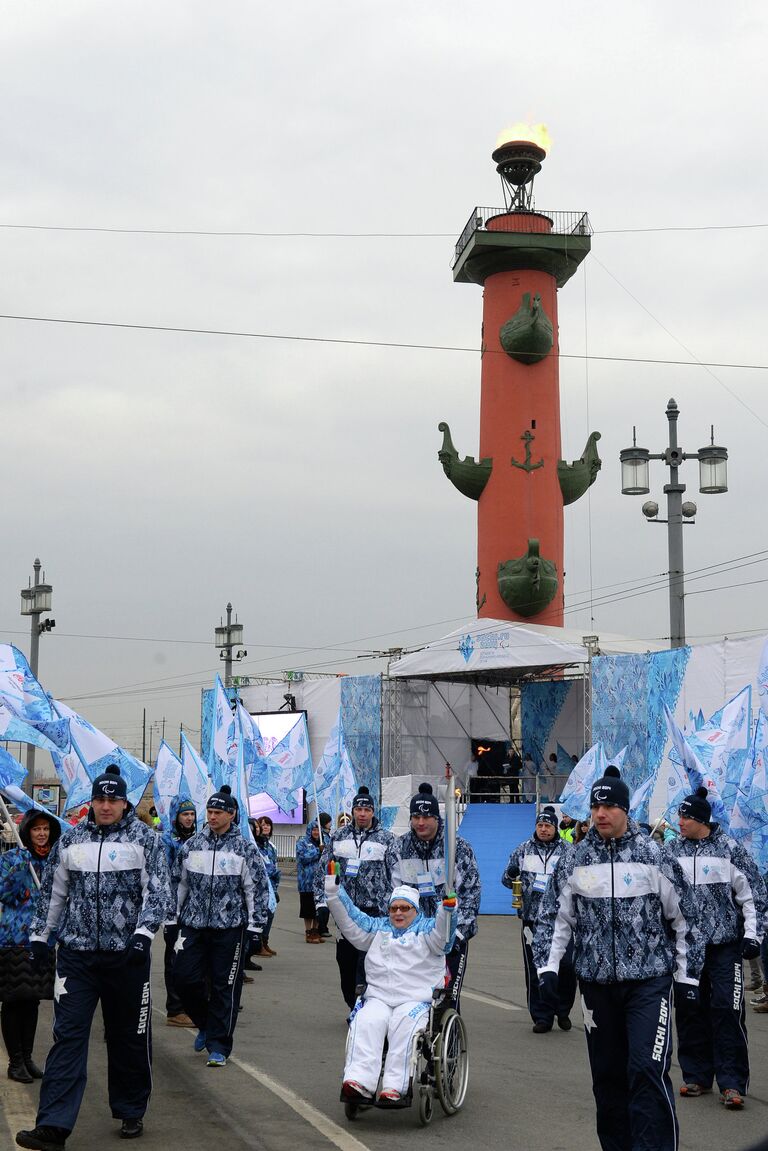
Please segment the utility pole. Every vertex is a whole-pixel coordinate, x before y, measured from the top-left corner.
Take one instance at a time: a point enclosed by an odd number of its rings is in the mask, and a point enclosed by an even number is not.
[[[220,657],[224,662],[225,671],[224,680],[224,685],[228,690],[232,685],[233,648],[239,648],[233,658],[238,661],[247,656],[248,652],[240,647],[243,642],[243,625],[239,624],[236,616],[233,624],[232,619],[232,605],[229,601],[226,606],[226,623],[215,628],[215,645],[220,651]]]
[[[41,564],[40,558],[35,558],[33,566],[35,583],[21,590],[21,614],[31,616],[30,647],[30,670],[36,679],[38,674],[39,638],[42,632],[52,630],[55,626],[55,620],[50,619],[40,622],[40,615],[51,610],[52,586],[45,583],[45,572],[40,580]],[[35,769],[35,745],[28,744],[26,757],[27,775],[24,781],[23,790],[31,797],[33,792]]]

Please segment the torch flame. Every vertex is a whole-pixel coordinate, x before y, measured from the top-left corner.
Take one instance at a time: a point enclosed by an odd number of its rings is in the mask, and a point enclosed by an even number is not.
[[[522,122],[517,122],[502,130],[497,137],[495,148],[499,148],[505,143],[513,141],[528,141],[536,144],[546,152],[550,151],[552,142],[546,125],[542,123],[532,125]]]

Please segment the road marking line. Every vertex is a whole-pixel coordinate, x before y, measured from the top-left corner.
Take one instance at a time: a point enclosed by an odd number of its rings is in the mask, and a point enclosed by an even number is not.
[[[521,1006],[475,992],[463,988],[460,996],[469,998],[481,1003],[508,1011],[520,1011],[525,1009]]]
[[[228,1062],[233,1063],[278,1097],[342,1151],[370,1151],[367,1147],[347,1131],[326,1116],[294,1092],[255,1067],[231,1055]]]
[[[230,1055],[228,1060],[282,1100],[293,1110],[342,1151],[371,1151],[368,1147],[297,1094],[254,1066]],[[165,1012],[155,1006],[152,1011],[159,1016],[165,1017]]]

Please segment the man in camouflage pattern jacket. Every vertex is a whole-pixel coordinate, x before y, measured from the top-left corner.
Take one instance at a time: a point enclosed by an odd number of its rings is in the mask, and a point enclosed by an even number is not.
[[[685,1004],[676,1003],[678,1055],[684,1081],[680,1094],[694,1098],[710,1090],[715,1078],[721,1093],[721,1100],[728,1109],[741,1109],[749,1080],[749,1066],[742,961],[759,955],[766,904],[765,885],[755,863],[746,851],[711,821],[712,809],[703,786],[683,801],[678,810],[681,837],[668,844],[668,849],[677,859],[693,887],[707,944],[699,1001],[695,1010],[688,1010]]]
[[[152,1085],[150,1033],[150,971],[152,938],[170,911],[170,883],[165,853],[158,835],[136,818],[118,767],[111,765],[93,782],[91,806],[87,819],[62,835],[50,855],[37,912],[29,934],[33,958],[46,956],[48,936],[55,931],[59,942],[54,995],[54,1043],[46,1061],[35,1130],[17,1132],[16,1142],[23,1147],[62,1146],[75,1125],[85,1088],[90,1027],[97,1004],[101,1002],[108,1056],[108,1092],[112,1117],[122,1120],[124,1137],[139,1136]]]
[[[698,995],[698,981],[703,961],[703,945],[694,895],[678,863],[629,818],[629,791],[617,768],[610,766],[590,791],[592,826],[586,837],[559,863],[541,903],[533,946],[543,999],[556,1002],[558,966],[572,934],[575,940],[574,963],[579,981],[597,1113],[597,1135],[604,1151],[677,1151],[678,1129],[670,1077],[672,981],[678,997],[694,1003]]]

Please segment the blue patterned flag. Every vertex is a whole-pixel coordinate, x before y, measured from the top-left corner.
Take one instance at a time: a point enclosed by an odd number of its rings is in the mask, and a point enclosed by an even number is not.
[[[761,708],[745,767],[739,785],[738,792],[731,817],[730,832],[754,857],[763,871],[768,865],[768,775],[766,771],[766,759],[768,755],[768,721]]]
[[[250,717],[254,742],[253,761],[250,767],[248,779],[250,794],[265,792],[281,810],[287,813],[299,805],[298,789],[310,790],[312,786],[312,765],[306,717],[303,712],[286,713],[286,718],[293,718],[294,722],[288,731],[271,749],[267,749],[254,719]]]
[[[24,812],[35,810],[42,812],[56,819],[64,831],[71,831],[71,825],[46,807],[30,797],[17,786],[11,783],[5,783],[2,769],[0,765],[0,790],[7,801],[15,805],[19,811]]]
[[[9,700],[0,694],[0,740],[8,742],[21,742],[31,744],[44,750],[54,752],[66,751],[70,745],[69,723],[61,719],[37,720],[28,720],[19,715]]]
[[[135,806],[140,802],[152,774],[152,769],[119,746],[108,736],[59,700],[51,700],[52,705],[59,716],[69,721],[72,751],[63,757],[52,752],[54,766],[67,794],[66,810],[90,802],[91,782],[111,764],[118,766],[121,776],[125,779],[129,801]]]
[[[738,693],[704,723],[697,726],[695,731],[685,734],[685,739],[717,789],[727,807],[731,808],[737,784],[740,778],[750,740],[751,718],[751,686],[747,686]]]
[[[249,812],[244,760],[244,747],[248,733],[244,737],[239,712],[239,703],[234,711],[218,674],[216,680],[212,718],[210,772],[214,786],[218,789],[225,784],[229,786],[239,808],[239,828],[244,838],[253,843],[253,837],[248,820]]]
[[[758,672],[758,685],[759,705],[762,709],[764,713],[768,714],[768,638],[762,649]]]
[[[730,817],[722,798],[719,785],[720,781],[710,770],[713,761],[711,756],[708,765],[705,760],[708,750],[713,752],[713,747],[721,747],[727,734],[723,729],[710,729],[706,738],[703,742],[699,740],[700,731],[686,737],[673,719],[666,705],[664,705],[668,725],[673,744],[673,751],[669,756],[673,764],[684,767],[692,792],[702,786],[708,789],[708,801],[711,805],[713,818],[727,832]]]
[[[626,757],[628,750],[628,745],[624,745],[616,754],[610,757],[606,757],[606,765],[610,764],[616,767],[621,771],[623,770]]]
[[[69,747],[69,733],[68,724],[54,713],[50,700],[39,682],[33,675],[23,654],[15,646],[3,644],[0,648],[0,739],[12,742],[25,742],[49,751],[66,751]]]
[[[685,767],[678,757],[673,758],[670,754],[667,766],[660,769],[660,775],[662,783],[662,797],[664,805],[663,815],[667,821],[671,821],[677,814],[677,809],[682,801],[692,790]],[[680,732],[669,709],[664,702],[663,707],[670,736],[674,739],[673,730]]]
[[[357,785],[345,738],[340,707],[338,718],[331,731],[322,755],[314,773],[313,786],[318,812],[324,810],[334,815],[344,812],[351,812],[352,801],[357,790]]]
[[[629,813],[632,818],[639,822],[649,823],[649,806],[659,774],[657,769],[632,793]]]
[[[202,758],[189,742],[186,736],[182,732],[182,796],[191,800],[195,807],[198,817],[198,826],[202,826],[202,814],[205,810],[206,802],[212,791],[212,786],[207,767]]]
[[[595,781],[603,776],[607,763],[602,743],[598,742],[590,748],[574,767],[569,776],[560,798],[560,802],[563,812],[578,822],[588,820],[590,816],[590,790]]]
[[[14,757],[4,749],[0,747],[0,787],[4,787],[10,785],[20,787],[27,774],[27,769]]]
[[[172,800],[177,797],[188,798],[181,794],[182,779],[183,773],[182,762],[165,740],[162,740],[157,754],[153,784],[153,798],[155,807],[162,826],[163,830],[170,830],[170,809]]]
[[[19,717],[30,722],[44,722],[55,720],[50,700],[42,686],[32,673],[28,663],[22,652],[12,645],[0,644],[0,695],[8,702]]]
[[[568,776],[575,765],[572,757],[562,746],[558,741],[557,746],[557,774],[560,776]]]

